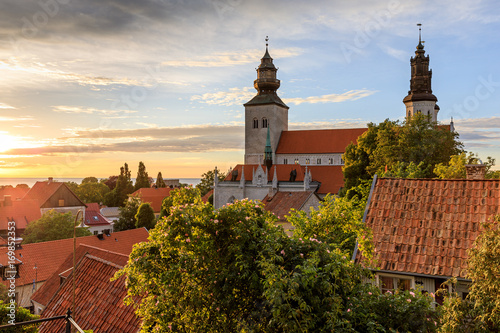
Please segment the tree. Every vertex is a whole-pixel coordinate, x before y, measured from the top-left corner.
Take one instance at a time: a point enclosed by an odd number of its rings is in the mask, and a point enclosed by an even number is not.
[[[43,242],[47,241],[71,238],[73,238],[75,218],[71,213],[60,213],[54,210],[50,210],[44,214],[41,218],[28,224],[23,235],[23,243],[25,244]],[[76,227],[76,236],[79,237],[92,235],[88,228],[80,227]]]
[[[163,199],[162,206],[160,214],[160,218],[166,217],[170,215],[172,207],[187,204],[192,204],[196,202],[201,196],[200,192],[198,188],[182,187],[172,190],[169,196]],[[188,190],[182,190],[184,189],[190,189]]]
[[[155,217],[153,209],[149,203],[142,203],[139,207],[136,215],[135,216],[136,222],[135,226],[137,227],[135,228],[141,228],[143,227],[149,230],[153,229],[155,227],[156,221],[156,217]]]
[[[85,182],[81,181],[83,182],[76,188],[75,193],[84,203],[101,203],[105,202],[105,198],[106,194],[110,192],[110,190],[104,183],[96,182]]]
[[[15,303],[7,302],[0,300],[0,325],[4,325],[9,324],[9,321],[17,323],[22,322],[31,321],[39,318],[39,316],[31,314],[29,310],[22,307],[18,307]],[[34,333],[38,332],[38,324],[31,324],[33,325],[19,326],[10,328],[6,328],[2,329],[2,332],[21,333],[19,332],[30,333]]]
[[[116,176],[110,176],[109,178],[105,179],[101,179],[100,182],[104,183],[111,191],[116,187],[116,183],[118,178],[118,176],[114,175]]]
[[[149,188],[150,186],[149,176],[147,172],[146,173],[146,168],[143,162],[141,162],[143,161],[139,162],[138,170],[134,189],[137,190],[141,188]]]
[[[212,170],[210,170],[201,175],[201,182],[195,186],[200,190],[201,195],[203,196],[209,192],[213,186],[214,185],[215,173],[216,169]],[[218,177],[219,181],[223,181],[226,178],[227,174],[218,170]]]
[[[65,182],[65,183],[71,191],[76,192],[79,185],[75,182],[69,181],[67,182]]]
[[[162,174],[160,171],[157,176],[156,183],[155,183],[157,188],[165,188],[166,186],[166,185],[163,179]]]
[[[415,116],[401,124],[397,121],[386,120],[378,125],[372,123],[368,124],[368,130],[358,138],[357,144],[349,144],[343,157],[345,163],[343,170],[346,190],[356,186],[363,180],[372,179],[375,174],[402,175],[430,178],[435,177],[434,168],[438,163],[448,163],[450,156],[462,153],[462,144],[457,140],[458,134],[454,132],[450,132],[447,128],[438,126],[436,122],[431,122],[428,117],[421,114]]]
[[[128,168],[128,164],[126,162],[120,169],[120,174],[117,179],[116,186],[112,191],[107,193],[104,198],[104,202],[107,206],[114,207],[123,207],[126,203],[128,195],[134,191],[134,187],[131,180],[131,173]]]
[[[459,153],[461,154],[451,156],[449,161],[445,163],[440,163],[435,166],[434,173],[441,179],[466,179],[466,169],[465,165],[470,164],[479,164],[480,161],[476,154],[469,152],[468,154],[465,152]],[[484,164],[486,165],[486,174],[485,178],[496,178],[496,171],[490,171],[491,167],[495,165],[495,159],[487,156],[487,160]]]
[[[114,231],[122,231],[136,228],[136,217],[140,204],[140,199],[136,197],[130,197],[126,203],[124,207],[119,208],[120,213],[119,220],[115,222],[114,227]]]
[[[95,177],[89,176],[91,177],[86,177],[82,180],[81,184],[90,183],[97,183],[99,182],[97,178]]]
[[[446,298],[443,307],[443,321],[442,332],[500,332],[500,281],[498,278],[500,274],[500,215],[496,215],[495,221],[489,221],[482,224],[482,231],[476,239],[473,246],[468,252],[468,270],[467,277],[472,280],[469,291],[465,301],[453,294]]]

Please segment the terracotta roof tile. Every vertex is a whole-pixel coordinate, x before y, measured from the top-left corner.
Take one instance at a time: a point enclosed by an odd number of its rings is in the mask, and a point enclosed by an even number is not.
[[[85,211],[85,225],[93,226],[102,225],[110,225],[110,221],[105,218],[100,212],[100,205],[97,203],[88,203],[86,208]]]
[[[16,285],[21,286],[33,283],[36,275],[37,282],[46,281],[57,269],[66,258],[73,250],[73,238],[60,240],[21,245],[23,246],[15,251],[16,256],[22,263],[19,268],[19,278],[16,279]],[[77,245],[84,244],[119,253],[128,254],[130,253],[134,244],[147,240],[148,234],[147,230],[143,228],[135,229],[112,233],[110,236],[104,236],[102,240],[95,236],[91,236],[79,237],[76,239]],[[8,248],[0,248],[0,256],[8,252]],[[6,285],[8,281],[1,281],[0,281]],[[36,264],[37,270],[33,269]],[[5,265],[6,263],[0,263]]]
[[[311,191],[289,192],[283,192],[279,191],[273,195],[267,195],[262,201],[265,206],[264,208],[268,211],[272,212],[282,220],[285,220],[285,216],[288,215],[291,209],[301,210],[303,206],[306,202],[314,193]]]
[[[169,196],[171,191],[175,189],[167,187],[165,188],[143,188],[139,189],[131,194],[129,195],[132,197],[139,197],[142,203],[150,203],[155,213],[160,213],[163,199]]]
[[[40,207],[53,195],[62,187],[66,187],[68,191],[74,195],[74,196],[81,204],[83,206],[85,205],[71,190],[66,184],[62,182],[48,181],[42,182],[36,182],[33,186],[25,195],[22,199],[31,199],[38,200]]]
[[[27,199],[22,200],[12,200],[10,205],[4,206],[6,205],[0,206],[0,230],[7,230],[9,221],[13,221],[16,222],[16,229],[18,232],[22,230],[26,229],[27,224],[40,218],[41,214],[40,207],[37,200]]]
[[[283,131],[280,138],[276,152],[276,154],[314,154],[337,153],[344,153],[346,148],[351,142],[356,143],[359,136],[368,130],[366,128],[352,128],[348,129],[336,129],[314,130]]]
[[[86,330],[91,329],[95,332],[113,332],[134,333],[139,331],[141,322],[135,314],[133,306],[124,306],[123,301],[127,293],[124,277],[112,282],[110,280],[118,270],[124,266],[128,260],[128,256],[114,253],[100,253],[94,249],[93,253],[87,253],[83,255],[77,265],[76,307],[75,311],[72,315],[79,326]],[[41,318],[64,315],[72,303],[72,273],[49,302]],[[64,332],[65,324],[64,320],[44,322],[39,328],[39,332]]]
[[[29,188],[19,187],[4,186],[0,186],[0,201],[3,201],[5,196],[10,196],[12,200],[20,199],[26,195],[26,194],[29,190]]]
[[[373,230],[375,252],[378,257],[380,266],[383,270],[449,277],[454,276],[466,279],[466,269],[467,249],[471,248],[480,231],[480,222],[487,221],[500,212],[499,191],[500,180],[456,180],[379,178],[375,185],[365,222]],[[356,261],[362,260],[362,255],[357,253]]]

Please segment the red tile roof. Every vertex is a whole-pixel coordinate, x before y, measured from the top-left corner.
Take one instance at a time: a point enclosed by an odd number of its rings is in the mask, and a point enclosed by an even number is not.
[[[60,277],[62,276],[66,277],[71,273],[73,265],[73,255],[72,253],[67,256],[65,260],[36,292],[32,295],[31,299],[36,302],[45,306],[49,303],[50,299],[54,296],[61,284]],[[77,247],[76,254],[76,263],[85,255],[88,254],[94,255],[106,260],[111,260],[107,257],[111,255],[111,258],[117,254],[117,252],[108,251],[97,247],[82,244]],[[122,253],[120,255],[125,255],[127,259],[130,253]]]
[[[20,199],[29,191],[29,188],[21,187],[4,186],[0,186],[0,201],[4,200],[4,195],[11,196],[12,201],[13,200]]]
[[[275,214],[281,220],[285,220],[285,216],[288,215],[291,209],[301,210],[304,205],[309,198],[314,195],[313,191],[287,192],[283,192],[279,191],[273,195],[268,195],[261,201],[265,204],[265,209]]]
[[[207,203],[210,197],[213,193],[214,192],[212,188],[209,192],[202,197],[202,201],[206,203]]]
[[[73,238],[60,240],[28,244],[22,245],[22,248],[16,249],[15,253],[17,258],[22,262],[19,269],[19,273],[20,277],[16,280],[16,285],[20,286],[34,283],[35,275],[38,282],[47,280],[73,250]],[[144,228],[135,229],[112,233],[109,237],[105,235],[101,241],[97,236],[78,237],[76,240],[77,245],[84,244],[119,253],[128,254],[130,253],[134,244],[148,240],[148,231]],[[0,259],[3,253],[8,252],[8,248],[0,248]],[[8,281],[4,281],[0,281],[6,285]],[[3,266],[7,262],[0,262]],[[33,269],[36,264],[37,270]]]
[[[351,128],[349,129],[336,129],[314,130],[286,131],[282,132],[278,146],[276,150],[276,154],[313,154],[336,153],[344,153],[346,148],[351,142],[356,143],[359,136],[368,130],[365,128]]]
[[[100,212],[100,205],[97,203],[88,203],[86,208],[85,211],[85,225],[91,226],[110,225],[110,223]]]
[[[40,218],[41,218],[41,214],[40,207],[37,200],[25,199],[23,200],[12,200],[11,205],[5,206],[6,205],[0,206],[0,230],[8,230],[8,221],[14,221],[16,224],[16,230],[19,231],[26,229],[27,224]]]
[[[61,187],[66,187],[67,191],[68,191],[80,202],[82,206],[86,206],[78,197],[66,184],[62,182],[48,181],[44,181],[42,182],[36,182],[30,190],[26,194],[22,199],[31,199],[38,200],[39,204],[39,207],[43,206]]]
[[[466,278],[467,268],[467,250],[471,248],[480,231],[480,223],[488,220],[500,212],[500,180],[448,180],[426,179],[399,179],[381,178],[376,181],[371,197],[365,222],[373,231],[375,254],[379,261],[380,269],[384,271],[412,273],[434,276]],[[361,254],[357,252],[356,261],[362,261]]]
[[[105,332],[135,333],[140,330],[141,320],[135,314],[134,307],[124,305],[123,301],[127,294],[124,277],[112,282],[110,280],[118,270],[122,268],[128,261],[127,255],[107,253],[103,254],[97,253],[91,254],[87,252],[77,264],[76,278],[77,277],[75,310],[72,315],[76,323],[84,330],[92,330],[96,333]],[[41,317],[46,318],[65,314],[72,305],[72,273],[49,302]],[[39,329],[40,333],[64,332],[65,320],[58,320],[42,323]]]
[[[175,189],[167,187],[165,188],[143,188],[139,189],[131,194],[129,195],[132,197],[139,197],[142,203],[150,203],[155,213],[160,213],[163,199],[169,196],[171,191]]]
[[[322,165],[320,166],[307,166],[309,172],[310,169],[312,176],[312,180],[315,181],[321,182],[321,185],[317,193],[321,194],[334,193],[336,194],[344,184],[342,170],[342,166],[338,165]],[[303,183],[306,166],[293,164],[280,164],[278,165],[273,165],[268,172],[268,181],[272,181],[274,174],[274,168],[276,168],[277,176],[279,182],[287,182],[290,178],[290,172],[295,169],[297,171],[297,175],[295,181]],[[242,166],[244,166],[244,176],[246,181],[252,181],[253,175],[253,170],[257,169],[259,165],[253,164],[247,164],[245,165],[236,165],[234,169],[238,171],[237,181],[240,181],[242,173]],[[225,179],[225,181],[231,181],[231,173]]]

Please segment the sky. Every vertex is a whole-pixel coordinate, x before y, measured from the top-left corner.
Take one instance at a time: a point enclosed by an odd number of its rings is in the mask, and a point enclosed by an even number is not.
[[[500,7],[496,1],[445,0],[419,1],[327,0],[323,1],[197,0],[3,0],[0,4],[0,177],[105,177],[118,174],[120,166],[127,162],[135,177],[139,161],[143,161],[151,177],[162,171],[164,178],[197,177],[216,166],[223,171],[244,161],[244,104],[255,95],[256,69],[265,51],[265,38],[269,35],[269,51],[277,67],[281,86],[277,93],[289,107],[289,129],[310,129],[364,127],[369,122],[404,119],[405,107],[402,101],[409,89],[410,59],[418,42],[418,23],[422,23],[422,36],[433,73],[432,88],[440,107],[438,121],[448,124],[452,118],[466,150],[476,153],[484,160],[490,156],[500,161],[500,42]]]

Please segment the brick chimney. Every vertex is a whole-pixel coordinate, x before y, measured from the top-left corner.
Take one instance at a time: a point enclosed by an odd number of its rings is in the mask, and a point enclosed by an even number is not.
[[[486,165],[484,164],[467,164],[466,166],[465,164],[466,172],[466,178],[472,180],[480,180],[485,179],[486,169]]]
[[[49,184],[53,182],[53,177],[48,177],[48,182]]]

